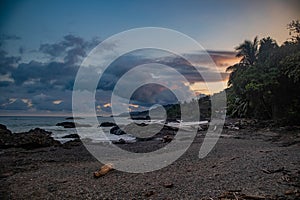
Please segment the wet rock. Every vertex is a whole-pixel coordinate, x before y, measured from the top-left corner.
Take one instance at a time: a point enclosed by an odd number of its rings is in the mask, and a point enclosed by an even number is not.
[[[103,122],[97,127],[109,127],[116,126],[116,124],[112,122]]]
[[[240,128],[239,124],[237,123],[233,124],[231,122],[230,124],[226,124],[224,125],[224,129],[235,130],[239,130]]]
[[[166,124],[171,122],[172,123],[180,123],[180,121],[175,118],[167,118],[165,124],[166,122]]]
[[[7,129],[8,128],[4,125],[0,124],[0,147],[2,148],[6,146],[8,146],[11,141],[13,137],[11,131]]]
[[[81,117],[68,117],[64,119],[68,120],[81,119],[85,119]]]
[[[110,129],[110,134],[119,135],[127,134],[117,126],[114,126],[114,127]]]
[[[203,124],[199,125],[200,129],[204,131],[208,130],[209,124]]]
[[[82,144],[81,140],[76,138],[75,140],[69,141],[63,144],[62,147],[65,149],[72,149],[70,148],[74,147],[82,145]]]
[[[168,143],[172,141],[173,139],[173,137],[169,135],[167,135],[163,137],[163,143]]]
[[[3,130],[8,130],[6,126],[2,124],[0,124],[0,131]]]
[[[73,122],[60,122],[62,123],[57,123],[56,126],[63,126],[65,128],[75,128],[75,123]]]
[[[126,144],[126,141],[122,138],[121,137],[118,141],[114,141],[111,143],[116,144]]]
[[[77,134],[70,134],[62,137],[63,138],[78,138],[79,140],[80,136]]]
[[[91,125],[87,124],[81,124],[73,122],[60,122],[62,123],[57,123],[56,126],[63,126],[64,128],[68,128],[83,127],[91,127]]]
[[[178,131],[178,128],[176,127],[174,127],[166,125],[163,127],[164,132],[165,131]]]
[[[154,139],[154,137],[148,137],[144,138],[140,137],[136,137],[136,141],[140,142],[141,141],[150,141]]]
[[[35,128],[27,132],[17,133],[12,134],[9,130],[2,129],[0,132],[1,132],[0,137],[0,147],[3,148],[17,147],[21,148],[30,149],[40,148],[42,147],[59,146],[60,144],[61,143],[55,140],[51,137],[51,132],[49,132],[39,128]]]
[[[136,123],[136,125],[143,127],[147,126],[147,124],[145,123]]]

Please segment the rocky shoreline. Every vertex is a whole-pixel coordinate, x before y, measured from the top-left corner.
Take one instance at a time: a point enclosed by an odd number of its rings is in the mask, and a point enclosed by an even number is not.
[[[157,171],[141,174],[126,173],[115,170],[102,177],[95,179],[92,174],[104,164],[99,162],[87,151],[78,138],[62,144],[52,138],[51,133],[37,128],[25,133],[13,134],[4,126],[0,125],[0,182],[1,186],[0,193],[0,199],[238,199],[300,199],[300,127],[282,127],[274,128],[266,126],[262,126],[250,121],[238,121],[234,120],[226,123],[221,137],[212,152],[202,160],[198,158],[199,149],[205,135],[205,130],[199,130],[194,142],[185,154],[175,162],[169,166]],[[143,140],[133,143],[122,143],[118,144],[121,148],[135,152],[149,152],[164,147],[165,143],[161,140]],[[167,135],[172,135],[171,131],[163,130],[161,138]]]

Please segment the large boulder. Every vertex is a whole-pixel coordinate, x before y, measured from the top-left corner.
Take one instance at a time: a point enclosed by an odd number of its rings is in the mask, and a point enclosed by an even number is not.
[[[33,129],[27,132],[17,133],[12,134],[11,132],[3,127],[0,127],[1,131],[0,132],[0,148],[8,148],[13,147],[29,149],[40,148],[42,147],[59,146],[60,144],[61,143],[55,140],[51,137],[51,132],[46,131],[42,129],[38,128]]]
[[[9,144],[13,137],[12,135],[13,135],[10,130],[8,130],[6,126],[1,124],[0,125],[0,146],[2,149],[2,147],[7,145],[5,144]]]
[[[62,145],[63,148],[66,149],[72,149],[74,147],[82,145],[82,141],[80,139],[76,138],[76,139],[66,142],[63,144]]]

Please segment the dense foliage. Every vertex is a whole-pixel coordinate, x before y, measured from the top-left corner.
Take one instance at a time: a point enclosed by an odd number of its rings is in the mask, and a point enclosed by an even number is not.
[[[288,26],[292,38],[287,41],[282,45],[278,46],[275,40],[269,37],[258,40],[257,37],[252,41],[246,40],[236,48],[238,57],[242,58],[240,62],[227,68],[227,72],[231,72],[228,83],[227,95],[228,97],[228,114],[234,117],[251,117],[263,119],[286,120],[293,123],[299,123],[300,115],[300,24],[298,20],[291,22]]]

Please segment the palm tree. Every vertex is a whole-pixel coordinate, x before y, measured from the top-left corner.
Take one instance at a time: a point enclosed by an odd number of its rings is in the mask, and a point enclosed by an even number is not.
[[[253,66],[256,62],[258,57],[258,46],[259,42],[257,37],[255,37],[253,41],[253,42],[246,40],[241,44],[237,47],[236,46],[237,53],[236,57],[241,58],[240,62],[231,66],[229,66],[226,70],[227,72],[231,72],[229,78],[228,82],[228,86],[232,88],[236,94],[242,95],[244,90],[243,85],[241,82],[243,80],[239,77],[243,77],[242,75],[246,70],[249,66]],[[233,101],[234,101],[234,108],[236,109],[233,109],[231,114],[241,116],[245,116],[249,109],[250,103],[249,99],[245,97],[241,98],[235,97]]]
[[[278,47],[278,46],[275,40],[269,37],[265,38],[264,38],[260,40],[260,46],[259,51],[262,51],[260,52],[267,50],[271,50],[269,49],[273,50],[273,49]]]
[[[229,66],[226,70],[226,72],[231,72],[228,83],[228,86],[232,85],[234,79],[239,70],[241,70],[245,69],[244,66],[250,66],[254,65],[257,60],[258,55],[259,51],[258,48],[258,44],[259,44],[257,36],[256,36],[252,42],[248,40],[245,40],[244,43],[240,44],[239,46],[235,48],[237,51],[237,55],[235,56],[241,58],[240,62],[231,66]]]
[[[253,41],[254,42],[248,41],[250,40],[245,40],[244,43],[240,44],[236,49],[238,51],[236,57],[242,58],[240,62],[243,65],[249,66],[253,65],[256,62],[258,53],[258,44],[259,44],[257,36],[256,36]]]
[[[233,80],[235,79],[237,72],[241,67],[241,65],[242,64],[239,63],[235,64],[231,66],[227,67],[226,72],[230,72],[229,79],[227,84],[229,85],[227,86],[231,86],[233,84]]]

